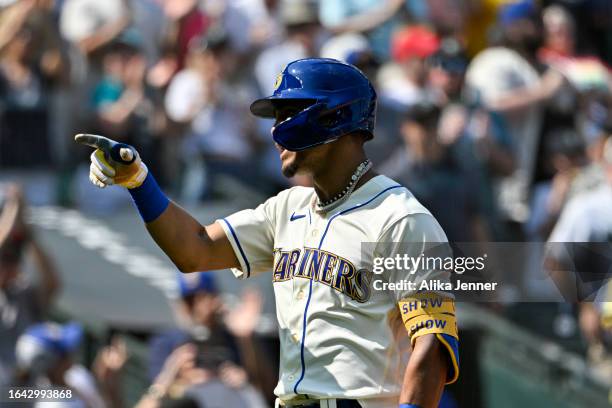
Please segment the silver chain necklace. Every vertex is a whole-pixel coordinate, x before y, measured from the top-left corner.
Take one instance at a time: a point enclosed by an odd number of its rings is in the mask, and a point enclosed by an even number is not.
[[[372,164],[368,158],[364,162],[360,163],[351,177],[349,183],[339,194],[324,202],[317,200],[317,212],[328,212],[336,208],[346,201],[352,193],[361,178],[372,168]]]

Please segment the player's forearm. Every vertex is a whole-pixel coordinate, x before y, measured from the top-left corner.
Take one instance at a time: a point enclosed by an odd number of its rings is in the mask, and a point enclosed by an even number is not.
[[[213,244],[205,228],[196,220],[184,210],[174,203],[170,203],[165,211],[156,219],[146,224],[147,230],[158,245],[166,254],[181,272],[189,272],[216,269],[214,259],[211,255],[213,251]]]
[[[422,336],[417,339],[404,375],[402,390],[400,396],[400,404],[413,404],[423,408],[436,408],[442,393],[446,377],[447,368],[447,362],[441,345],[434,334],[430,334]]]
[[[205,227],[179,206],[170,202],[165,210],[157,217],[146,224],[147,230],[158,245],[168,256],[182,273],[223,269],[241,266],[220,224],[214,223]]]

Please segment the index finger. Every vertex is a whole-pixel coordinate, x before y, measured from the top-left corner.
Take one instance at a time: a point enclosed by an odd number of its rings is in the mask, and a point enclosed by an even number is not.
[[[78,134],[75,136],[75,140],[77,143],[87,145],[99,149],[103,151],[108,152],[116,142],[110,139],[103,136],[92,134]]]

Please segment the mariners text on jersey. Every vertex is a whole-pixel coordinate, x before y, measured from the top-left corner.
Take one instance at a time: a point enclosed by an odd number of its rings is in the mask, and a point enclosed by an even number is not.
[[[288,251],[280,249],[274,249],[275,257],[273,273],[273,282],[279,282],[295,278],[312,279],[329,286],[359,302],[364,302],[368,300],[370,293],[370,285],[373,274],[366,269],[357,270],[356,266],[347,259],[335,254],[315,248],[299,248]]]

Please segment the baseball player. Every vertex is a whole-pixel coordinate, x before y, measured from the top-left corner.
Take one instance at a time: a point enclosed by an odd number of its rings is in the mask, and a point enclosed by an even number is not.
[[[312,177],[314,188],[294,187],[281,192],[254,209],[243,210],[204,226],[165,196],[133,147],[100,136],[83,134],[76,136],[76,141],[96,148],[91,157],[90,180],[100,188],[115,184],[128,188],[151,236],[182,273],[231,268],[237,278],[246,279],[272,270],[281,349],[279,381],[275,391],[278,406],[295,407],[433,408],[437,406],[444,385],[458,378],[458,338],[453,300],[442,292],[420,291],[400,285],[404,281],[417,282],[425,279],[448,280],[447,272],[423,269],[409,271],[398,267],[374,268],[378,259],[396,259],[401,256],[421,257],[429,243],[445,243],[446,238],[438,223],[407,189],[387,177],[374,173],[364,151],[364,143],[373,137],[376,102],[376,94],[369,80],[355,67],[335,60],[314,58],[298,60],[288,64],[276,79],[273,96],[254,101],[249,109],[257,116],[276,119],[271,132],[282,162],[282,173],[288,177],[303,173]],[[402,364],[407,354],[401,350],[401,333],[409,339],[410,355],[407,364]],[[405,330],[393,330],[398,321]],[[389,290],[393,282],[402,289]]]

